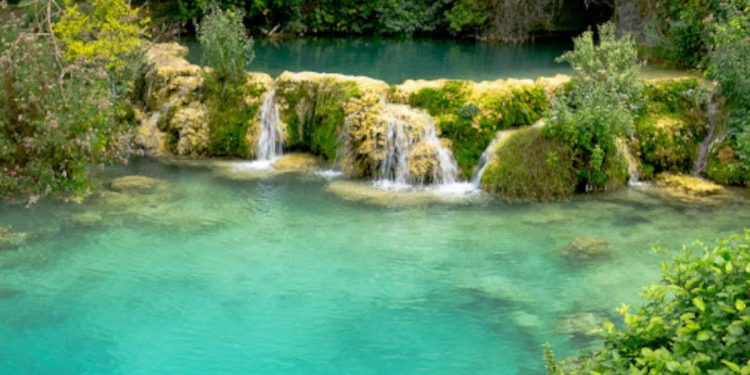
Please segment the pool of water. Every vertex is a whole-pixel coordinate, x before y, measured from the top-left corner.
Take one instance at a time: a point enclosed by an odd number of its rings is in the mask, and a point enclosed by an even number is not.
[[[555,63],[555,58],[572,47],[572,43],[561,41],[548,41],[518,45],[492,44],[466,40],[364,38],[305,38],[275,40],[259,39],[254,43],[255,59],[247,69],[269,73],[274,77],[285,71],[309,71],[368,76],[391,83],[400,83],[407,79],[437,79],[494,80],[502,78],[532,78],[570,72],[568,65]],[[193,39],[186,39],[181,42],[190,48],[189,60],[194,63],[201,64],[199,44]]]
[[[81,204],[45,202],[30,208],[0,206],[0,223],[29,233],[26,243],[16,250],[0,250],[0,366],[5,374],[483,374],[543,374],[541,344],[551,342],[562,357],[597,344],[570,330],[570,316],[614,318],[614,308],[623,302],[636,303],[641,286],[657,280],[661,255],[651,251],[652,245],[676,246],[694,239],[709,241],[750,224],[750,205],[742,202],[713,206],[691,206],[661,199],[634,188],[547,204],[505,204],[482,195],[446,202],[417,199],[362,200],[333,186],[355,184],[313,174],[291,174],[249,179],[208,168],[185,165],[166,165],[144,159],[110,172],[111,177],[136,174],[162,179],[166,187],[147,193],[106,192]],[[610,256],[594,261],[570,261],[559,250],[577,236],[592,236],[609,241]]]

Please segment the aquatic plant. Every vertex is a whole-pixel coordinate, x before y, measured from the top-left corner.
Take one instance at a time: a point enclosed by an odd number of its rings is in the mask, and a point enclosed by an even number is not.
[[[610,322],[603,324],[600,331],[604,341],[604,348],[583,357],[557,363],[549,346],[544,350],[549,374],[669,373],[706,374],[745,374],[750,373],[750,339],[747,333],[750,328],[750,312],[748,305],[747,283],[750,278],[750,230],[741,235],[736,234],[723,239],[712,246],[698,244],[693,248],[685,248],[683,253],[662,264],[662,278],[659,283],[645,288],[643,296],[645,303],[634,311],[625,304],[619,308],[625,325],[621,328]]]

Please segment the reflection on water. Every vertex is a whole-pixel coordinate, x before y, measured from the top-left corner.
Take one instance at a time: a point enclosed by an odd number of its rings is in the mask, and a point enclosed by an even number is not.
[[[492,44],[465,40],[363,38],[306,38],[281,40],[257,39],[255,45],[255,58],[249,69],[268,73],[275,77],[284,71],[310,71],[368,76],[391,83],[400,83],[407,79],[463,79],[480,81],[511,77],[518,78],[534,78],[569,72],[567,65],[555,63],[555,58],[571,47],[573,43],[561,42],[539,42],[531,44],[515,45]],[[189,61],[200,64],[200,46],[193,40],[183,40],[191,50]]]
[[[622,302],[635,303],[641,286],[657,280],[660,256],[650,251],[651,245],[677,246],[692,239],[710,240],[750,224],[750,206],[745,202],[709,206],[685,205],[632,189],[547,204],[504,204],[489,198],[469,197],[463,205],[428,199],[381,204],[375,199],[348,199],[347,194],[362,194],[361,189],[340,187],[343,181],[318,174],[281,174],[244,179],[226,178],[225,164],[213,170],[190,164],[163,165],[143,159],[111,173],[115,175],[142,175],[164,180],[152,189],[108,191],[80,205],[45,202],[32,208],[0,207],[0,222],[30,235],[18,250],[0,250],[0,366],[6,374],[155,373],[204,374],[260,373],[264,374],[351,373],[525,374],[542,373],[541,344],[549,340],[563,356],[597,344],[587,334],[589,328],[614,315],[613,309]],[[571,240],[580,237],[575,244],[592,244],[589,254],[571,254]]]

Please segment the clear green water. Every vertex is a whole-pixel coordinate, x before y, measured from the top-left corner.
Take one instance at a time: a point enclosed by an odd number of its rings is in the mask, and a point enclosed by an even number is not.
[[[284,175],[262,180],[230,180],[208,169],[165,165],[138,159],[112,175],[138,174],[164,179],[173,186],[165,193],[112,195],[79,204],[45,202],[30,208],[1,207],[0,222],[32,236],[19,250],[0,250],[0,365],[3,374],[529,374],[542,373],[541,344],[549,340],[563,356],[592,344],[561,333],[559,324],[571,313],[592,312],[610,317],[621,302],[635,302],[640,287],[657,279],[660,256],[649,249],[654,244],[673,246],[695,239],[710,240],[750,224],[750,209],[744,202],[710,207],[676,204],[630,189],[553,204],[506,204],[482,197],[460,204],[377,205],[344,199],[328,191],[329,180],[313,175]],[[613,256],[603,261],[571,265],[557,250],[576,235],[608,239]],[[70,216],[86,212],[100,214],[104,221],[90,225],[76,224]]]
[[[400,83],[407,79],[461,79],[478,81],[505,78],[532,78],[570,72],[567,65],[555,63],[555,58],[572,47],[572,43],[562,42],[539,42],[531,44],[515,45],[492,44],[465,40],[408,39],[348,38],[306,38],[279,40],[257,39],[255,45],[255,58],[248,69],[268,73],[275,77],[284,71],[309,71],[368,76],[391,83]],[[193,40],[183,40],[182,43],[189,47],[191,52],[188,58],[191,62],[200,64],[200,46]]]

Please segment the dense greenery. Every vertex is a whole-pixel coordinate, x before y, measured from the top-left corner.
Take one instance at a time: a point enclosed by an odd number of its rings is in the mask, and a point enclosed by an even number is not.
[[[57,16],[48,8],[46,14],[34,14],[30,17],[5,16],[0,26],[0,145],[0,194],[9,200],[31,197],[30,202],[48,194],[68,196],[85,194],[91,187],[90,167],[114,161],[124,160],[129,150],[129,134],[133,121],[128,95],[134,85],[126,82],[118,89],[115,71],[133,70],[130,66],[137,63],[137,58],[130,59],[119,53],[95,54],[87,46],[115,45],[124,40],[132,49],[137,49],[142,23],[126,12],[120,13],[118,8],[101,7],[104,2],[97,2],[93,8],[80,9],[70,3],[59,22],[55,23]],[[119,35],[128,40],[119,39],[113,44],[111,35]],[[50,34],[50,30],[57,31],[62,43]]]
[[[472,84],[467,81],[449,81],[437,88],[426,87],[408,96],[408,103],[412,106],[425,109],[434,117],[442,135],[452,141],[454,155],[464,175],[470,176],[482,153],[492,140],[498,130],[532,124],[540,118],[549,105],[542,87],[531,85],[513,86],[509,84],[498,91],[475,95],[472,91]]]
[[[632,148],[642,163],[641,178],[651,178],[660,172],[681,173],[691,173],[699,145],[706,135],[706,115],[710,91],[702,86],[698,78],[682,78],[677,79],[649,81],[645,82],[643,94],[645,105],[643,112],[636,121],[634,138]]]
[[[719,83],[719,91],[724,99],[728,115],[724,138],[720,144],[714,148],[714,157],[709,161],[708,176],[722,183],[741,184],[750,182],[750,4],[742,8],[725,8],[727,22],[716,26],[714,45],[708,56],[709,66],[708,75]]]
[[[508,200],[530,200],[545,201],[563,198],[573,194],[576,186],[576,175],[573,166],[573,156],[568,147],[560,142],[544,137],[540,129],[533,127],[529,127],[512,132],[503,139],[485,170],[481,183],[484,190],[495,193]]]
[[[662,281],[645,289],[643,296],[645,303],[633,313],[627,305],[619,308],[626,326],[619,328],[610,322],[603,326],[604,347],[587,357],[566,363],[555,362],[549,348],[546,355],[549,374],[656,374],[669,373],[692,374],[750,374],[750,316],[748,286],[750,282],[750,232],[746,231],[743,235],[735,235],[722,240],[714,246],[701,246],[696,249],[686,249],[682,255],[662,264]]]
[[[478,37],[488,39],[518,42],[528,40],[535,32],[556,31],[569,32],[583,29],[601,19],[600,9],[613,9],[607,2],[574,0],[354,0],[275,0],[253,1],[223,0],[216,1],[198,0],[172,0],[150,4],[157,18],[186,22],[201,18],[210,4],[215,4],[225,9],[236,8],[245,11],[245,24],[253,26],[253,31],[259,33],[277,32],[295,34],[336,34],[397,35],[401,36],[428,35]]]
[[[642,88],[638,76],[640,68],[634,40],[628,36],[618,39],[613,24],[609,23],[599,27],[599,41],[595,44],[593,32],[589,31],[575,39],[575,49],[564,54],[560,59],[569,63],[576,71],[573,84],[569,91],[553,103],[555,114],[546,128],[547,136],[565,142],[574,152],[579,185],[587,191],[600,190],[619,185],[626,179],[626,165],[617,148],[616,138],[631,136],[636,114],[639,109]]]
[[[242,21],[242,14],[235,10],[224,10],[213,6],[210,13],[205,16],[197,27],[198,39],[202,46],[203,60],[211,69],[204,74],[204,101],[209,109],[208,118],[210,133],[209,155],[246,157],[250,152],[246,136],[250,119],[257,113],[258,107],[247,104],[245,98],[250,93],[245,68],[252,60],[254,56],[252,49],[253,43],[248,36]]]

